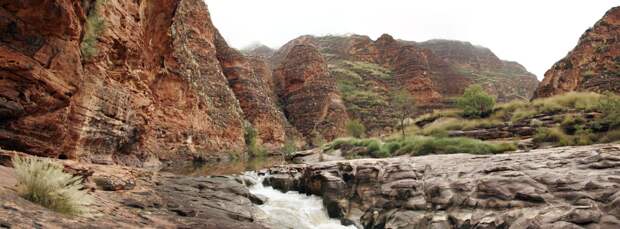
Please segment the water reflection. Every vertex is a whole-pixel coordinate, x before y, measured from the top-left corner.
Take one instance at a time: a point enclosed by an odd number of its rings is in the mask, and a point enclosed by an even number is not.
[[[277,165],[281,165],[286,162],[280,157],[258,157],[245,160],[237,160],[225,162],[190,162],[175,164],[169,166],[163,169],[163,171],[181,175],[196,176],[228,175],[242,174],[247,171],[255,171],[272,167]]]

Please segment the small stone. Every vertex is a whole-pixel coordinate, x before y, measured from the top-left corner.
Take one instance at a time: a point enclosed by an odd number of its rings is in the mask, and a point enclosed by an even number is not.
[[[267,202],[268,199],[269,198],[263,195],[257,194],[250,194],[249,197],[250,201],[255,204],[261,205]]]
[[[197,213],[195,210],[191,209],[177,208],[179,209],[172,209],[170,210],[176,213],[180,216],[185,217],[194,217],[198,214]]]
[[[127,199],[123,201],[124,205],[125,205],[129,207],[141,209],[145,209],[145,204],[134,199]]]

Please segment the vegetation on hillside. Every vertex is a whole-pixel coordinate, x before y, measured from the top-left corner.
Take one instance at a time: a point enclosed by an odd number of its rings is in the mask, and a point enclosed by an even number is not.
[[[329,65],[330,73],[336,78],[336,82],[343,99],[348,112],[353,118],[360,121],[367,129],[369,133],[377,130],[381,130],[386,127],[391,127],[397,122],[395,114],[389,105],[390,101],[390,91],[394,91],[392,83],[393,75],[391,71],[378,65],[366,62],[356,61],[335,61]]]
[[[541,144],[549,144],[565,146],[570,145],[584,145],[598,143],[620,141],[620,96],[612,94],[599,94],[588,92],[572,92],[563,95],[531,101],[516,101],[495,106],[486,103],[491,108],[483,119],[476,115],[465,115],[464,109],[451,109],[438,111],[418,117],[414,122],[418,124],[407,127],[405,138],[400,131],[385,139],[376,139],[350,138],[338,139],[326,145],[327,150],[340,149],[345,157],[350,158],[369,157],[378,158],[405,155],[451,154],[458,153],[481,154],[493,154],[516,150],[516,145],[511,141],[497,142],[491,142],[461,137],[449,137],[448,130],[467,130],[502,127],[513,125],[527,126],[536,128],[536,132],[533,137],[533,142]],[[469,98],[480,99],[479,92],[475,88],[471,94],[465,93],[466,97],[475,94]],[[554,120],[540,121],[541,117]],[[479,109],[470,113],[481,114]],[[485,102],[491,101],[485,98]],[[478,104],[475,102],[466,104]]]
[[[82,178],[63,172],[63,166],[52,162],[48,159],[26,158],[15,157],[12,161],[18,183],[18,191],[23,198],[55,211],[65,214],[76,215],[87,212],[87,206],[92,202],[92,198],[86,193],[82,184]]]
[[[244,122],[244,138],[247,150],[251,157],[261,157],[266,155],[266,151],[259,143],[257,130],[248,122]]]
[[[405,126],[405,120],[409,118],[414,113],[415,109],[415,102],[414,97],[407,91],[403,89],[395,92],[391,97],[390,105],[396,114],[398,121],[399,128],[401,131],[401,137],[404,138],[406,137]]]
[[[91,9],[86,19],[86,22],[84,26],[84,33],[80,47],[83,58],[88,59],[96,55],[97,53],[97,40],[99,36],[103,30],[105,26],[103,19],[100,17],[100,13],[99,11],[101,6],[105,0],[96,0],[94,5]]]
[[[535,141],[540,142],[551,142],[558,145],[579,145],[619,140],[615,134],[620,127],[620,96],[612,94],[599,94],[591,92],[572,92],[548,98],[538,99],[530,102],[526,101],[514,101],[498,105],[484,118],[467,118],[460,116],[464,111],[460,109],[440,110],[419,117],[413,122],[419,124],[408,126],[407,131],[410,135],[445,136],[448,131],[459,130],[470,130],[515,125],[523,125],[538,128]],[[545,125],[539,118],[552,117],[556,119]],[[583,115],[590,114],[592,120],[584,120]]]
[[[345,129],[346,127],[347,133],[350,137],[360,138],[365,136],[366,129],[365,127],[360,121],[356,120],[349,120],[346,124]]]
[[[469,138],[425,137],[427,136],[410,136],[412,137],[391,139],[384,142],[378,139],[358,139],[352,138],[335,140],[327,146],[328,150],[342,149],[348,158],[370,157],[377,158],[405,155],[419,156],[433,154],[453,154],[457,153],[480,154],[495,154],[509,151],[516,150],[516,146],[512,143],[491,143]],[[358,146],[359,150],[353,150],[351,149]],[[346,152],[353,152],[348,154]]]

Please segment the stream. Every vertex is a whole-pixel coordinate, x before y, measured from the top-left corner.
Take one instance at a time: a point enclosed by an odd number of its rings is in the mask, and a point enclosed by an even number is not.
[[[262,183],[265,177],[259,176],[254,172],[248,172],[244,175],[255,178],[256,182],[249,190],[252,194],[266,196],[268,199],[265,204],[257,206],[267,214],[267,221],[269,228],[284,229],[336,229],[340,228],[353,229],[357,228],[353,226],[345,226],[341,225],[340,220],[329,218],[326,210],[323,205],[323,202],[320,196],[302,194],[296,191],[291,191],[284,193],[271,187],[265,187]]]
[[[267,187],[263,185],[264,176],[259,176],[255,171],[272,167],[276,165],[281,165],[286,163],[278,157],[273,158],[255,158],[245,161],[241,160],[224,162],[206,163],[181,163],[173,165],[163,169],[163,171],[170,172],[177,174],[191,176],[211,176],[243,174],[248,177],[253,179],[256,184],[248,188],[250,192],[256,195],[261,195],[267,197],[267,201],[262,205],[257,205],[266,215],[266,222],[269,228],[280,229],[337,229],[342,228],[351,229],[355,229],[355,226],[345,226],[341,225],[340,220],[329,218],[321,197],[313,195],[308,195],[300,193],[296,191],[291,191],[284,193],[269,186]]]

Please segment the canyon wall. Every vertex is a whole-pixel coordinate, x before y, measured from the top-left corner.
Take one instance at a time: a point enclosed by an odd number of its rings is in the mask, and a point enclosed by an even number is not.
[[[363,35],[336,36],[318,36],[304,35],[290,41],[275,51],[261,45],[245,50],[247,54],[264,58],[270,55],[269,60],[271,66],[278,66],[285,61],[292,49],[299,45],[306,45],[315,47],[327,62],[330,73],[334,78],[350,118],[360,120],[368,129],[369,134],[375,136],[392,132],[396,121],[396,111],[389,106],[391,94],[401,89],[405,89],[415,98],[419,113],[427,112],[433,109],[446,107],[453,103],[455,97],[461,96],[465,88],[472,84],[480,84],[491,94],[497,97],[499,102],[506,102],[515,99],[527,100],[531,97],[538,84],[537,78],[518,63],[501,60],[487,48],[475,46],[467,42],[444,40],[433,40],[419,43],[410,41],[398,40],[387,34],[384,34],[375,40]]]
[[[344,134],[344,128],[345,124],[348,119],[347,113],[333,78],[329,73],[326,62],[315,47],[310,45],[295,45],[280,65],[274,72],[274,77],[277,83],[277,93],[282,100],[284,105],[284,109],[290,122],[310,141],[319,136],[327,140],[332,140]]]
[[[2,1],[0,24],[3,32],[0,50],[0,148],[17,150],[37,155],[64,158],[79,158],[100,163],[120,163],[140,166],[155,159],[196,158],[219,158],[245,150],[243,123],[245,118],[255,125],[263,142],[274,147],[282,146],[286,121],[266,90],[269,86],[256,76],[244,56],[227,46],[212,23],[206,5],[200,0],[121,1],[117,0],[97,1],[38,0],[34,1]]]
[[[605,16],[583,34],[579,40],[577,46],[565,57],[552,66],[553,67],[545,73],[545,77],[538,88],[535,93],[535,98],[548,97],[570,91],[594,91],[598,92],[609,91],[620,93],[620,7],[614,7],[605,14]]]

